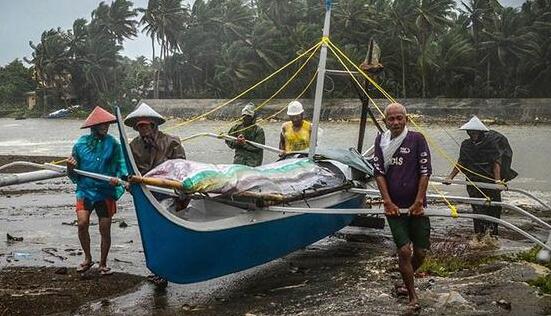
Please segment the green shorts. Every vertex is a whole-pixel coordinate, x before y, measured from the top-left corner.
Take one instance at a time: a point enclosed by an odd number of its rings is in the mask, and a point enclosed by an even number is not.
[[[413,243],[414,247],[424,249],[429,249],[430,245],[430,219],[426,216],[417,216],[401,215],[399,216],[388,216],[386,217],[392,233],[395,244],[399,248],[408,243]]]

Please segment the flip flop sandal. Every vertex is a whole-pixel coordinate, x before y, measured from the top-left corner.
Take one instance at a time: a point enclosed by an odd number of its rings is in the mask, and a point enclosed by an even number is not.
[[[93,267],[94,263],[95,262],[89,262],[87,263],[82,263],[77,267],[76,271],[79,273],[83,273],[87,271],[92,267]]]
[[[405,286],[400,284],[396,284],[394,287],[393,292],[397,297],[408,296],[409,294],[406,287]]]
[[[408,304],[407,309],[409,311],[414,313],[418,313],[421,309],[421,305],[418,303],[414,303],[416,304]]]
[[[111,268],[107,267],[103,267],[99,269],[99,272],[101,276],[106,276],[111,275],[113,274],[113,270],[112,272]]]
[[[166,288],[168,284],[168,281],[165,279],[159,276],[155,275],[151,275],[147,276],[148,281],[149,281],[154,284],[157,288]]]

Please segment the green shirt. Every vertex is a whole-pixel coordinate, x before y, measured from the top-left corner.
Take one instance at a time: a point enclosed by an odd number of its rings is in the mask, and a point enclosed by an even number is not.
[[[259,148],[247,143],[240,145],[234,140],[226,140],[225,142],[230,148],[235,149],[234,164],[240,164],[255,167],[261,165],[263,160],[263,149]],[[253,126],[241,131],[239,131],[245,127],[242,122],[233,126],[228,133],[228,135],[236,137],[242,133],[246,140],[262,144],[265,144],[265,135],[263,129],[256,125]]]

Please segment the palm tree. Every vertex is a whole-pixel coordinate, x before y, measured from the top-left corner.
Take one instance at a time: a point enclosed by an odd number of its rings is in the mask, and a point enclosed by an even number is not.
[[[159,42],[161,46],[160,56],[161,62],[172,51],[180,51],[179,39],[187,26],[188,18],[188,12],[186,8],[182,6],[182,0],[149,0],[147,9],[141,10],[144,14],[139,23],[143,26],[142,31],[146,33],[152,40],[153,53],[152,60],[155,60],[155,49],[154,51],[155,42]],[[155,99],[159,97],[159,81],[161,70],[160,68],[157,72],[154,94]]]
[[[415,22],[416,28],[416,38],[420,48],[420,55],[418,61],[422,84],[422,96],[424,99],[427,95],[427,60],[428,45],[434,37],[445,30],[451,23],[450,16],[455,4],[453,0],[420,0],[415,9],[416,18]]]
[[[42,33],[40,43],[34,45],[32,41],[29,44],[33,50],[32,55],[32,60],[25,60],[33,65],[35,72],[35,79],[38,85],[43,92],[44,114],[48,109],[48,90],[51,90],[63,93],[69,86],[68,82],[69,78],[68,75],[70,71],[69,67],[70,61],[69,47],[70,39],[67,33],[59,29],[51,29]]]
[[[92,19],[89,27],[99,34],[103,34],[116,40],[120,44],[126,39],[128,39],[137,36],[137,29],[136,27],[138,22],[134,19],[137,15],[137,9],[132,9],[133,3],[127,0],[114,0],[110,6],[103,2],[102,1],[92,13]]]

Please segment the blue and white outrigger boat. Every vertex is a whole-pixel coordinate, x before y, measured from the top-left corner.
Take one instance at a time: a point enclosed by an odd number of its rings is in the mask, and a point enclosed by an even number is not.
[[[120,113],[117,108],[118,129],[130,177],[130,188],[137,216],[147,267],[154,273],[174,283],[191,283],[204,281],[260,265],[302,248],[338,231],[351,223],[358,214],[383,214],[383,208],[371,209],[365,198],[379,198],[377,190],[369,189],[366,185],[372,178],[371,167],[365,158],[370,154],[369,150],[362,155],[350,156],[349,150],[336,155],[327,155],[323,162],[346,180],[341,185],[304,192],[281,200],[264,202],[260,199],[248,196],[249,200],[240,200],[230,196],[217,196],[193,195],[194,199],[184,213],[170,211],[159,203],[152,192],[158,192],[170,195],[179,195],[174,190],[150,185],[143,181],[132,155]],[[495,222],[514,230],[542,247],[539,258],[548,261],[551,248],[551,225],[518,207],[501,202],[493,202],[483,199],[445,196],[447,200],[470,204],[498,204],[528,217],[550,232],[547,242],[542,241],[507,221],[479,214],[463,213],[454,214],[444,210],[428,210],[424,213],[429,216],[477,218]],[[316,87],[312,133],[308,156],[312,161],[318,152],[317,141],[318,125],[320,117],[327,53],[327,41],[321,47]],[[24,174],[0,178],[0,186],[15,184],[36,180],[33,176],[44,178],[64,175],[64,167],[20,162],[0,167],[0,169],[19,164],[35,166],[44,169],[35,175]],[[329,4],[326,9],[323,38],[328,39],[331,9]],[[358,148],[362,144],[366,117],[363,103]],[[79,174],[109,181],[111,177],[75,170]],[[481,187],[488,187],[505,191],[512,188],[501,185],[473,183]],[[536,200],[548,210],[550,208],[542,201]],[[428,198],[439,198],[439,195],[432,195]],[[443,179],[431,179],[441,183]],[[453,184],[464,184],[458,180]],[[352,159],[338,159],[346,156]],[[530,194],[517,189],[522,194]],[[278,150],[265,146],[269,150]]]

